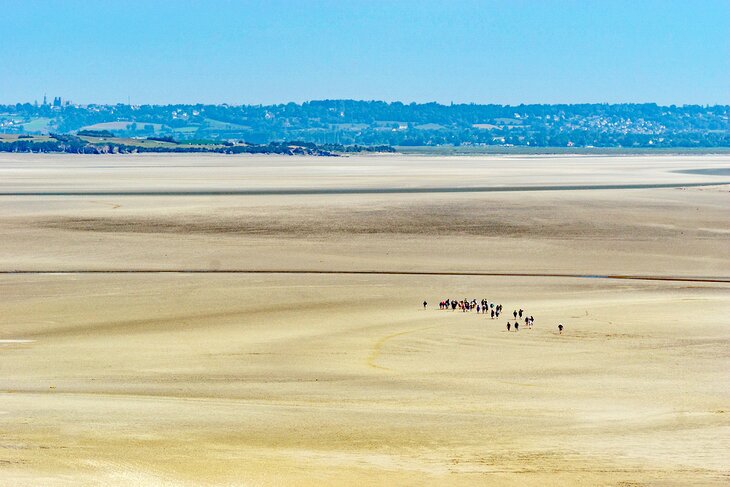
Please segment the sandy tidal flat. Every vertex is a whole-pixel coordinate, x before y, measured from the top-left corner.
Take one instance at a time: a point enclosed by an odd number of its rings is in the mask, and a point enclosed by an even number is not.
[[[185,485],[394,484],[417,485],[726,485],[730,479],[729,282],[730,199],[727,157],[426,157],[380,156],[340,158],[167,156],[108,157],[0,155],[0,194],[0,209],[0,483],[11,485]],[[521,307],[536,318],[534,329],[506,332],[506,318],[438,310],[438,299],[467,296],[502,303],[507,313]],[[494,192],[362,193],[357,188],[440,188],[587,185],[616,186],[604,189]],[[208,189],[264,189],[272,194],[193,194]],[[669,280],[562,277],[547,274],[658,277]],[[677,187],[621,189],[639,183],[669,184]],[[340,194],[310,194],[327,187],[354,190]],[[444,272],[506,275],[436,275]],[[564,335],[557,334],[557,322],[566,323]]]

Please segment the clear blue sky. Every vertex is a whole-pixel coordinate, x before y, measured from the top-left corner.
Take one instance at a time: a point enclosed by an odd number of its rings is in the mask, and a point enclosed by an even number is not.
[[[520,1],[355,1],[212,1],[175,0],[135,1],[71,0],[59,1],[3,0],[0,7],[3,56],[0,66],[0,103],[41,100],[44,93],[81,103],[110,103],[131,101],[135,103],[273,103],[331,98],[516,104],[523,103],[652,102],[663,104],[730,104],[730,0],[646,1],[642,0]]]

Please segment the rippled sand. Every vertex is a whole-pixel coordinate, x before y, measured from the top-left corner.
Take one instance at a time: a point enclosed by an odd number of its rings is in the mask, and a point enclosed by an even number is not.
[[[351,484],[646,485],[728,484],[730,445],[730,332],[729,185],[681,188],[683,183],[725,183],[729,157],[426,157],[380,156],[338,158],[169,156],[87,157],[1,154],[0,192],[73,192],[73,196],[0,196],[0,430],[0,483],[11,485],[213,485]],[[463,193],[139,196],[121,193],[137,191],[197,191],[209,189],[435,188],[436,187],[673,184],[679,188]],[[506,311],[521,307],[535,317],[535,329],[507,333],[504,320],[436,309],[439,298],[482,297],[504,304]],[[672,281],[538,277],[427,275],[442,272],[654,276],[689,280]],[[318,274],[246,273],[265,270],[313,270]],[[208,271],[217,269],[242,273],[157,273],[149,271]],[[370,274],[327,274],[322,271],[366,271]],[[557,322],[566,323],[564,335],[557,334]]]

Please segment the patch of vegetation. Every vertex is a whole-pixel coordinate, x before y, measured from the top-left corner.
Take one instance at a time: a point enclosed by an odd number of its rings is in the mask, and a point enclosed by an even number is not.
[[[79,136],[95,137],[102,138],[109,138],[114,137],[113,133],[107,130],[81,130],[76,134]]]
[[[172,136],[154,136],[150,137],[147,137],[146,140],[162,142],[165,142],[173,144],[178,144],[178,140],[177,142]]]
[[[218,141],[202,139],[188,139],[190,140],[181,141],[180,144],[185,145],[216,145],[219,143]]]

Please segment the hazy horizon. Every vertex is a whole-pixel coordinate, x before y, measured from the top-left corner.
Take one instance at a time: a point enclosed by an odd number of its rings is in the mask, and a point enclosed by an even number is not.
[[[186,102],[146,103],[135,103],[132,99],[118,102],[105,103],[90,101],[85,103],[81,103],[56,93],[46,93],[47,102],[50,106],[56,96],[60,96],[63,102],[68,101],[76,105],[85,106],[111,106],[119,104],[133,106],[157,106],[161,107],[182,105],[189,106],[203,105],[208,106],[226,105],[231,106],[270,106],[287,105],[291,103],[301,106],[307,104],[322,102],[354,102],[377,103],[381,102],[390,104],[399,103],[406,105],[416,104],[420,105],[437,104],[443,106],[473,105],[480,106],[487,106],[492,105],[508,107],[547,105],[555,106],[564,105],[648,105],[653,104],[661,107],[678,106],[705,106],[709,107],[720,106],[730,106],[730,103],[700,104],[687,103],[683,104],[663,104],[652,101],[638,102],[598,102],[544,103],[540,102],[507,104],[494,103],[460,102],[441,102],[432,100],[428,101],[411,102],[399,100],[341,98],[332,98],[312,99],[300,101],[284,101],[268,103],[229,103],[225,102],[217,103]],[[19,100],[11,102],[0,102],[0,105],[14,105],[18,103],[24,104],[38,102],[39,105],[43,103],[43,95],[32,100]]]
[[[418,2],[285,2],[223,1],[212,6],[205,2],[143,2],[9,1],[4,4],[6,71],[0,79],[0,104],[29,102],[59,95],[80,104],[211,104],[252,105],[339,99],[515,105],[523,104],[632,103],[730,105],[730,35],[730,1],[684,2],[647,1],[637,5],[623,0],[608,3],[500,1]]]

